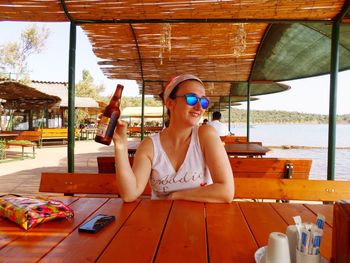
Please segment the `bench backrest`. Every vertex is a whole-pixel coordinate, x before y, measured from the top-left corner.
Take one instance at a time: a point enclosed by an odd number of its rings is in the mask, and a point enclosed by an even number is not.
[[[17,137],[16,136],[16,140],[26,140],[34,142],[38,142],[38,144],[41,138],[41,135],[39,131],[21,131]]]
[[[113,156],[99,156],[97,157],[98,171],[100,173],[115,173],[115,160]],[[134,157],[129,157],[130,166],[131,164],[132,166]]]
[[[311,159],[271,158],[229,158],[234,177],[247,177],[270,178],[282,178],[305,179],[309,178],[312,161]]]
[[[42,139],[49,138],[68,138],[68,129],[66,128],[43,128],[38,130],[39,133],[40,131]],[[77,138],[80,134],[80,130],[76,128],[75,131],[75,135]]]
[[[245,136],[234,136],[229,135],[227,136],[220,136],[222,142],[229,143],[248,142],[247,141],[247,137]]]
[[[279,178],[308,179],[312,161],[311,159],[291,159],[269,158],[229,158],[234,177],[248,177],[271,178]],[[115,173],[115,161],[113,156],[97,156],[98,172],[101,173]],[[129,157],[130,164],[132,165],[133,157]]]
[[[45,173],[45,172],[41,174],[41,179],[39,188],[39,192],[61,193],[68,194],[119,194],[116,181],[116,174],[104,174],[82,173]],[[148,183],[142,195],[151,195],[151,189]]]
[[[266,199],[289,200],[327,201],[333,201],[350,199],[350,181],[340,181],[318,180],[310,180],[302,179],[294,180],[269,178],[235,178],[235,198],[241,198]]]
[[[326,201],[333,201],[350,199],[350,181],[307,180],[303,179],[296,180],[267,178],[235,178],[235,198],[264,199],[291,200]],[[118,194],[118,190],[116,182],[116,178],[114,174],[100,174],[78,173],[42,173],[39,191],[42,192],[61,193],[76,194]],[[149,195],[152,192],[148,184],[143,194]]]

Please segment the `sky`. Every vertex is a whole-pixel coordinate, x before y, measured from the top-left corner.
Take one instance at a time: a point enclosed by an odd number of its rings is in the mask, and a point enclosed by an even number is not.
[[[285,82],[281,82],[291,86],[290,90],[284,92],[273,94],[258,96],[259,100],[251,102],[251,110],[275,110],[296,111],[306,113],[329,114],[329,75],[324,76]],[[68,81],[68,60],[69,38],[69,23],[35,23],[39,26],[46,25],[50,30],[50,34],[46,44],[46,48],[42,53],[31,55],[28,61],[30,72],[30,77],[32,80],[66,82]],[[124,85],[123,96],[139,96],[139,91],[136,82],[131,80],[111,80],[105,77],[97,64],[98,59],[93,53],[91,45],[81,28],[77,26],[76,68],[76,83],[82,79],[82,69],[88,69],[95,81],[95,84],[104,84],[106,89],[103,95],[111,95],[114,91],[117,84],[119,83]],[[350,114],[350,71],[345,71],[338,74],[337,105],[337,114]],[[0,22],[0,45],[12,41],[19,41],[22,31],[30,24],[22,22]],[[246,102],[237,108],[246,109]]]

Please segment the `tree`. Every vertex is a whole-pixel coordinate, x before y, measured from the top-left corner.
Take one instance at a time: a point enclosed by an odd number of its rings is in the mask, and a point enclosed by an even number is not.
[[[29,56],[33,54],[38,54],[42,52],[45,47],[46,41],[48,38],[50,33],[48,28],[44,26],[40,28],[35,24],[33,24],[25,29],[21,34],[21,40],[18,42],[10,42],[0,45],[0,63],[1,73],[2,77],[9,77],[19,80],[28,78],[29,72],[27,61]]]
[[[88,97],[92,98],[96,100],[101,100],[101,97],[100,93],[104,91],[105,88],[103,84],[98,85],[94,84],[94,80],[89,71],[85,69],[82,72],[82,80],[77,83],[76,88],[76,96],[83,97]],[[75,120],[77,124],[86,123],[90,115],[88,111],[88,110],[81,109],[77,109],[76,112],[76,118]]]
[[[97,85],[94,84],[94,80],[89,71],[85,69],[82,72],[82,80],[77,83],[76,88],[76,95],[82,97],[89,97],[98,100],[102,99],[100,93],[104,91],[105,89],[104,85],[103,84]]]

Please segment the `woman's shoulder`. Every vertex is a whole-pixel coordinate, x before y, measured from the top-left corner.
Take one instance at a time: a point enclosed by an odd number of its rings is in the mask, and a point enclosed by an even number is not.
[[[217,132],[215,128],[209,125],[203,125],[198,127],[198,138],[201,145],[205,145],[206,143],[210,141],[215,140],[216,136],[217,138],[218,136]]]
[[[142,147],[143,148],[153,147],[153,141],[151,137],[147,137],[143,139],[140,144],[138,148]]]
[[[202,126],[198,126],[198,135],[201,139],[201,137],[206,137],[217,136],[217,133],[214,127],[210,125],[200,125]]]
[[[141,155],[146,156],[151,159],[153,158],[153,148],[154,150],[152,139],[149,137],[147,137],[143,139],[137,149],[136,154],[136,155],[141,156]]]

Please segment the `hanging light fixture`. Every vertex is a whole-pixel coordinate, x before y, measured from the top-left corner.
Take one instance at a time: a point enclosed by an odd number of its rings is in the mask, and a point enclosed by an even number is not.
[[[163,62],[163,54],[166,52],[171,52],[171,27],[170,23],[163,23],[162,26],[160,34],[160,54],[159,52],[160,63],[162,66]],[[169,56],[169,61],[170,59],[170,54]]]
[[[244,52],[246,48],[246,40],[247,34],[243,23],[239,23],[237,24],[233,24],[235,33],[234,32],[232,41],[233,47],[233,51],[232,53],[234,57],[238,57],[245,53]]]

